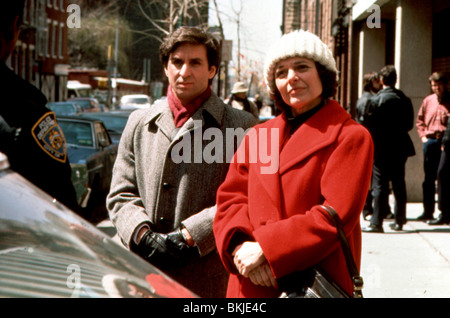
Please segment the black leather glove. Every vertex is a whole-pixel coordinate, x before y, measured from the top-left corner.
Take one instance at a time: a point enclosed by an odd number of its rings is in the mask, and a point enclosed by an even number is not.
[[[190,258],[194,256],[196,252],[196,248],[190,247],[185,241],[180,229],[174,231],[167,234],[157,233],[150,230],[146,231],[135,248],[134,251],[139,255],[157,267],[164,270],[185,264]]]
[[[168,249],[172,251],[175,254],[182,256],[186,253],[191,249],[190,247],[185,240],[184,236],[181,231],[181,229],[178,229],[174,231],[167,234],[166,239],[166,243],[168,247]]]

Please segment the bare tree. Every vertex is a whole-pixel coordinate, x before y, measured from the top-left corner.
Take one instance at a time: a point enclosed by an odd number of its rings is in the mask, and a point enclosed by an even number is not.
[[[219,9],[217,4],[217,0],[213,0],[215,8],[216,16],[219,24],[220,34],[221,35],[221,39],[225,39],[224,31],[223,28],[223,24],[221,18]]]
[[[130,29],[127,22],[118,16],[118,10],[114,3],[96,7],[89,10],[82,10],[82,27],[78,29],[74,28],[68,30],[69,50],[69,63],[74,67],[86,67],[104,69],[108,66],[108,47],[115,45],[116,37],[115,39],[117,25],[120,32],[118,51],[118,68],[125,74],[129,72],[129,62],[125,50],[130,44]]]
[[[172,32],[178,27],[184,25],[195,25],[205,27],[207,26],[207,16],[209,1],[205,0],[137,0],[136,3],[139,11],[149,24],[150,28],[140,29],[133,29],[133,32],[153,38],[160,42],[164,36]]]

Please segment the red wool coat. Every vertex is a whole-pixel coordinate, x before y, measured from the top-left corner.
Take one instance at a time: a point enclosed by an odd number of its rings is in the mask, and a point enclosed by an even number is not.
[[[279,278],[295,271],[302,270],[318,264],[349,293],[354,291],[341,248],[336,237],[336,230],[327,213],[319,205],[329,205],[335,208],[343,222],[345,231],[358,268],[361,258],[361,230],[359,220],[369,186],[372,171],[373,147],[371,136],[365,128],[354,121],[336,101],[329,101],[290,137],[286,133],[287,124],[284,115],[257,126],[246,137],[231,163],[227,177],[217,192],[217,211],[213,226],[218,251],[226,268],[230,273],[227,297],[277,297],[281,291],[272,288],[257,286],[247,279],[239,275],[234,265],[231,253],[239,240],[244,236],[259,243],[275,277]],[[279,168],[273,173],[269,167],[276,159],[277,155],[261,156],[269,153],[262,145],[279,152]],[[259,160],[254,160],[257,152]]]

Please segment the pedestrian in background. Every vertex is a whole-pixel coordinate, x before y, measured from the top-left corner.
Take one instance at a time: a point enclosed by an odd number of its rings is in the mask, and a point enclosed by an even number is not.
[[[259,110],[256,104],[247,98],[248,89],[247,85],[243,82],[236,82],[233,87],[231,96],[228,102],[228,104],[234,108],[246,111],[252,114],[255,118],[259,119]]]
[[[169,83],[167,100],[154,105],[150,108],[136,111],[131,114],[120,141],[118,154],[114,168],[110,192],[107,199],[107,207],[112,221],[123,244],[201,297],[225,297],[227,274],[216,252],[212,224],[216,210],[216,192],[226,175],[230,158],[225,158],[230,144],[236,148],[239,141],[227,133],[230,128],[245,130],[257,123],[251,114],[237,110],[223,103],[211,89],[210,85],[219,65],[220,43],[210,34],[197,27],[181,27],[168,36],[160,46],[160,55]],[[217,140],[201,137],[208,128],[219,130],[224,138],[217,152],[221,153],[220,160],[211,161],[203,156],[206,148],[217,145]],[[183,153],[180,157],[188,159],[179,161],[174,159],[178,154],[173,150],[178,148]]]
[[[355,120],[359,123],[363,125],[368,128],[366,124],[364,119],[367,111],[368,111],[368,104],[371,97],[379,91],[382,87],[379,76],[378,72],[373,72],[363,75],[363,93],[357,101],[356,106],[356,115]],[[369,216],[373,214],[373,205],[372,207],[373,200],[372,193],[372,189],[370,188],[367,194],[365,205],[363,209],[363,218],[366,220]]]
[[[364,116],[368,110],[367,106],[370,98],[378,92],[382,87],[379,76],[378,72],[372,72],[364,75],[363,78],[363,93],[357,101],[356,106],[356,115],[355,120],[359,123],[365,125]]]
[[[396,231],[401,231],[406,221],[407,192],[405,178],[405,165],[408,157],[415,155],[415,149],[408,132],[414,127],[414,112],[412,102],[402,91],[395,88],[397,73],[394,65],[386,65],[380,72],[380,78],[383,88],[370,99],[368,115],[366,120],[374,142],[374,156],[372,185],[373,205],[373,214],[368,227],[363,228],[363,232],[383,232],[383,220],[388,214],[390,210],[389,204],[390,182],[392,183],[392,188],[395,199],[394,215],[396,221],[389,226]]]
[[[265,77],[271,97],[282,111],[281,115],[258,126],[247,135],[230,166],[227,178],[218,190],[217,201],[218,208],[214,224],[214,231],[219,252],[225,266],[230,273],[227,297],[278,297],[281,292],[278,280],[292,273],[318,265],[351,295],[353,287],[344,256],[336,236],[336,229],[322,205],[333,206],[342,220],[357,266],[360,266],[361,246],[360,215],[365,197],[359,194],[368,190],[370,180],[373,154],[373,145],[369,132],[362,126],[356,123],[337,101],[330,99],[335,95],[337,84],[337,71],[335,61],[330,50],[318,37],[308,31],[299,30],[282,36],[268,53],[265,66]],[[266,172],[266,159],[238,161],[240,150],[245,154],[251,154],[252,140],[258,140],[259,145],[279,154],[279,165],[275,171]]]
[[[76,212],[78,211],[76,192],[71,180],[71,169],[68,159],[65,139],[61,129],[58,124],[54,113],[46,107],[47,99],[37,88],[16,74],[5,64],[12,53],[18,39],[22,23],[25,0],[2,2],[2,9],[0,13],[0,145],[0,151],[7,155],[12,169],[54,198]]]
[[[447,126],[450,108],[450,101],[446,90],[447,80],[443,73],[435,72],[429,78],[429,82],[433,93],[424,99],[418,112],[416,124],[418,134],[423,144],[423,158],[424,180],[422,184],[423,194],[423,201],[424,213],[417,219],[425,221],[429,221],[433,219],[433,215],[435,211],[435,207],[436,181],[438,177],[438,170],[441,154],[442,139]]]

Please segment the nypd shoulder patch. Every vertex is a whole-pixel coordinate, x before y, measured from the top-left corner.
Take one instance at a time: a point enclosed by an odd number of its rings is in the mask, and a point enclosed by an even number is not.
[[[44,151],[47,154],[54,159],[61,162],[65,163],[67,159],[67,150],[63,133],[61,129],[57,123],[56,118],[54,112],[48,112],[40,118],[32,128],[32,135],[37,143]]]

